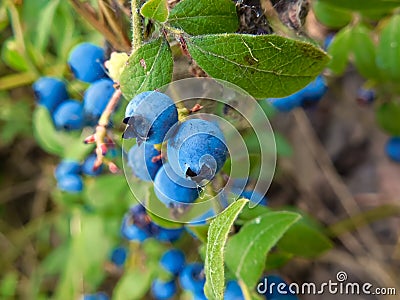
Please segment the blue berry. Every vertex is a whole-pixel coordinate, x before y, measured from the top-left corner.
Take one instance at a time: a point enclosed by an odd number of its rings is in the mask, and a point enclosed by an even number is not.
[[[77,130],[82,129],[84,124],[83,119],[83,111],[82,104],[78,101],[70,99],[65,101],[58,106],[55,111],[53,116],[55,125],[58,129],[73,130]]]
[[[138,143],[145,141],[152,144],[157,144],[162,142],[170,128],[178,121],[178,112],[172,99],[166,95],[156,91],[152,92],[145,92],[134,97],[127,106],[124,122],[129,125],[122,136],[127,139],[132,138],[137,138]]]
[[[173,207],[177,205],[174,201],[185,203],[191,203],[195,201],[199,196],[199,192],[195,183],[191,181],[178,176],[170,166],[169,163],[165,163],[160,169],[157,173],[154,182],[154,190],[156,195],[158,199],[162,202],[168,207]]]
[[[153,296],[156,300],[165,300],[172,299],[173,297],[176,293],[177,289],[174,281],[167,281],[167,282],[157,279],[153,281],[151,288],[151,292]]]
[[[177,174],[185,178],[187,177],[199,184],[206,180],[211,180],[224,164],[228,153],[223,133],[216,124],[202,119],[190,119],[179,125],[174,135],[168,142],[167,153],[170,164]]]
[[[131,207],[127,215],[128,216],[129,215],[135,224],[140,228],[146,228],[146,230],[149,230],[149,226],[151,222],[150,218],[148,217],[146,209],[142,206],[142,205],[138,204]]]
[[[101,164],[95,171],[94,169],[94,165],[97,159],[97,156],[94,154],[90,154],[84,162],[82,166],[82,173],[89,176],[97,176],[101,174],[103,167]]]
[[[261,284],[260,290],[265,290],[265,291],[264,295],[266,299],[285,300],[294,300],[298,299],[295,294],[290,291],[289,286],[280,276],[276,275],[268,275],[262,279],[260,284],[259,285]]]
[[[182,289],[191,291],[193,294],[198,293],[202,291],[205,283],[205,279],[204,268],[203,264],[197,263],[190,263],[192,264],[187,264],[181,272],[179,276],[180,286],[181,284]]]
[[[199,291],[198,291],[194,293],[193,294],[193,299],[191,300],[208,300],[206,296],[205,295],[203,290]]]
[[[385,147],[385,150],[388,157],[394,161],[400,163],[400,137],[393,137],[389,139]]]
[[[111,254],[111,260],[115,265],[119,267],[123,266],[126,260],[127,256],[127,249],[124,247],[117,247],[115,248],[114,248]]]
[[[79,162],[74,160],[62,160],[58,165],[55,170],[54,175],[57,180],[66,175],[75,175],[79,174],[81,170],[81,166]]]
[[[375,99],[376,95],[374,90],[372,89],[370,89],[360,88],[357,93],[357,101],[362,104],[372,104]]]
[[[89,125],[95,125],[106,107],[110,99],[115,91],[113,81],[109,79],[100,79],[91,84],[84,94],[83,103],[83,108],[85,117]]]
[[[108,295],[102,292],[94,294],[87,294],[83,296],[83,300],[109,300],[109,299]]]
[[[124,217],[121,228],[121,235],[126,239],[130,241],[135,241],[142,242],[148,238],[150,237],[149,233],[143,229],[139,227],[132,222],[131,218],[127,217]]]
[[[224,296],[224,299],[229,300],[244,300],[243,292],[242,291],[237,281],[235,281],[232,280],[227,282],[226,288]]]
[[[183,252],[177,249],[172,249],[167,251],[161,256],[160,263],[164,269],[172,274],[176,275],[180,272],[183,267],[185,263],[185,257]]]
[[[300,91],[298,92],[302,97],[302,104],[311,104],[320,101],[326,92],[328,88],[325,80],[323,76],[319,75],[317,78]]]
[[[177,240],[181,237],[184,230],[183,228],[170,229],[162,227],[151,222],[150,227],[150,231],[153,236],[153,237],[162,242],[173,242]]]
[[[82,191],[83,189],[83,183],[82,179],[79,175],[69,174],[63,176],[59,178],[57,178],[57,185],[60,190],[71,193],[77,193]]]
[[[295,108],[300,106],[302,102],[302,96],[296,93],[294,94],[280,98],[268,98],[267,101],[271,103],[273,107],[282,112],[286,112],[290,111]]]
[[[69,98],[67,90],[65,83],[60,80],[56,78],[50,77],[42,77],[36,81],[32,86],[34,92],[39,104],[46,107],[50,112],[53,112],[57,106],[65,100]]]
[[[82,81],[90,83],[95,81],[106,76],[103,65],[104,64],[105,56],[104,50],[102,48],[90,43],[81,43],[74,47],[70,53],[68,60],[69,65],[71,70],[76,78]]]
[[[250,200],[251,202],[266,206],[268,202],[266,197],[258,192],[253,190],[244,190],[241,194],[240,196]]]
[[[135,176],[145,181],[150,181],[154,179],[158,171],[162,165],[162,161],[160,158],[153,162],[153,158],[158,158],[156,157],[160,155],[160,151],[156,150],[153,144],[149,144],[145,142],[139,146],[136,144],[129,150],[128,155],[128,164],[131,168]]]

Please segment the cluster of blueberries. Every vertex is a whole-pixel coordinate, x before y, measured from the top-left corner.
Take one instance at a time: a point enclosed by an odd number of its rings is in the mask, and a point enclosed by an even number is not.
[[[71,50],[69,57],[68,64],[75,78],[81,81],[89,84],[83,96],[83,102],[70,98],[66,84],[62,81],[53,77],[42,77],[33,84],[33,89],[39,105],[44,106],[49,112],[57,129],[69,131],[81,130],[85,126],[93,126],[97,123],[109,100],[112,96],[115,90],[113,81],[107,77],[103,66],[105,59],[105,54],[102,48],[90,43],[81,43]],[[64,191],[74,193],[82,191],[83,187],[83,183],[80,174],[92,176],[99,175],[102,171],[102,166],[94,168],[96,158],[95,154],[90,154],[82,164],[80,162],[71,160],[63,160],[58,166],[55,173],[59,188]]]
[[[128,164],[135,176],[145,181],[154,181],[154,190],[158,199],[168,207],[174,207],[183,203],[193,203],[199,196],[199,189],[212,179],[224,164],[228,154],[228,150],[225,144],[224,135],[216,123],[201,118],[187,118],[182,122],[178,121],[178,111],[172,99],[167,95],[157,91],[149,91],[138,94],[130,101],[126,109],[124,122],[128,125],[123,135],[124,139],[136,138],[137,143],[130,149],[127,155]],[[162,155],[160,150],[162,142],[166,146],[167,162]]]

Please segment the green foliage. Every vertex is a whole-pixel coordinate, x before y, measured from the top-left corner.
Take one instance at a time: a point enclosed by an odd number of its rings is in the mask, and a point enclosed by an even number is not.
[[[24,57],[20,52],[20,49],[17,44],[15,40],[15,38],[10,38],[4,42],[2,48],[1,57],[5,64],[9,67],[15,70],[20,71],[24,71],[28,70],[29,66]]]
[[[249,201],[245,199],[240,199],[233,203],[213,220],[210,225],[208,232],[205,265],[206,281],[204,289],[206,295],[208,299],[223,299],[223,294],[225,282],[224,273],[224,248],[230,229],[241,210],[246,204]]]
[[[170,82],[172,78],[173,64],[172,54],[169,45],[166,40],[160,38],[142,46],[130,56],[128,62],[121,75],[120,80],[121,89],[126,99],[132,99],[137,94],[145,91],[154,90]]]
[[[337,75],[343,74],[346,69],[351,49],[351,28],[345,27],[335,35],[335,37],[329,47],[328,52],[332,58],[327,67]]]
[[[213,0],[212,6],[208,0],[185,0],[178,3],[171,11],[168,21],[169,25],[185,32],[191,35],[214,34],[221,33],[234,33],[238,28],[239,23],[235,5],[231,0]]]
[[[372,11],[376,12],[377,11],[386,11],[400,6],[400,0],[354,0],[350,1],[346,0],[319,0],[322,2],[336,7],[350,10],[355,11],[365,12]]]
[[[396,102],[387,102],[382,104],[377,108],[376,113],[376,117],[377,121],[381,128],[391,135],[396,136],[400,136],[400,121],[399,123],[400,115],[400,105]]]
[[[168,5],[166,0],[149,0],[142,6],[140,11],[141,15],[147,18],[152,19],[159,22],[165,22],[167,19],[169,14]]]
[[[351,12],[323,1],[319,0],[313,2],[313,10],[318,20],[325,25],[331,28],[341,28],[345,26],[351,22],[352,16]]]
[[[294,223],[300,219],[300,215],[296,213],[282,211],[280,212],[273,212],[267,213],[246,223],[237,234],[230,238],[227,244],[225,256],[227,265],[236,278],[243,281],[250,289],[254,288],[262,274],[264,267],[267,255],[270,250],[280,239],[284,234]]]
[[[234,83],[248,92],[256,98],[281,97],[289,95],[305,86],[320,73],[328,61],[328,57],[324,52],[310,44],[285,38],[275,35],[263,35],[255,36],[240,34],[223,34],[194,37],[188,39],[188,50],[199,66],[211,76]]]

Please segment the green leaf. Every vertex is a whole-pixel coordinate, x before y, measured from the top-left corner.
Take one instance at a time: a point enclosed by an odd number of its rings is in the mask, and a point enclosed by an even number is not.
[[[287,231],[278,243],[277,246],[278,249],[291,254],[307,258],[313,258],[332,248],[332,244],[329,239],[316,224],[312,224],[306,221],[307,220],[303,218],[300,220],[287,230]]]
[[[166,21],[169,13],[167,1],[165,0],[148,0],[141,8],[140,13],[145,17],[162,23]]]
[[[228,241],[225,254],[227,267],[234,273],[238,280],[242,280],[250,289],[254,288],[263,272],[267,255],[270,250],[279,240],[283,235],[296,221],[300,219],[300,215],[296,213],[282,211],[280,212],[270,212],[259,217],[244,225],[238,234],[235,235]]]
[[[323,51],[310,44],[274,35],[260,35],[256,36],[241,34],[223,34],[193,37],[187,39],[188,50],[199,66],[212,77],[228,81],[239,86],[256,98],[277,97],[287,96],[302,88],[314,79],[323,69],[329,59]]]
[[[377,121],[381,128],[391,135],[396,136],[400,136],[400,105],[396,102],[387,102],[379,106],[376,111],[376,117]]]
[[[334,29],[338,29],[343,27],[350,23],[352,19],[352,14],[348,11],[331,5],[320,0],[313,3],[313,10],[317,18],[320,22],[326,26]]]
[[[265,268],[266,271],[279,269],[281,268],[288,262],[293,258],[293,254],[280,252],[276,252],[278,253],[271,253],[268,255],[266,263]]]
[[[38,51],[43,52],[47,45],[49,40],[55,12],[59,4],[60,0],[54,0],[48,2],[40,11],[38,18],[38,24],[36,30],[37,35],[35,39],[35,44]]]
[[[0,297],[1,295],[3,299],[9,299],[7,298],[12,297],[16,296],[16,294],[18,283],[18,274],[14,272],[9,272],[5,274],[4,273],[0,284]]]
[[[46,107],[38,106],[33,113],[33,133],[36,140],[41,147],[46,151],[52,154],[54,154],[63,158],[67,158],[74,159],[79,161],[85,158],[92,150],[93,146],[83,144],[83,138],[72,133],[65,132],[56,130],[51,117]]]
[[[351,41],[354,58],[354,62],[360,74],[366,78],[370,79],[379,78],[379,71],[376,65],[376,49],[372,39],[370,30],[365,26],[360,24],[351,29]]]
[[[382,70],[382,74],[388,79],[395,81],[400,80],[400,19],[400,15],[394,15],[387,24],[382,31],[380,35],[380,39],[377,50],[377,63],[378,67]]]
[[[18,71],[26,71],[29,69],[28,64],[22,54],[20,54],[17,44],[14,38],[10,38],[5,41],[4,42],[1,50],[1,57],[4,63],[11,68]]]
[[[115,288],[112,299],[115,300],[128,300],[143,299],[143,298],[149,289],[154,276],[155,275],[153,270],[147,268],[143,269],[138,267],[132,270],[127,271],[121,278],[118,282]]]
[[[340,8],[352,10],[357,11],[387,11],[400,6],[400,0],[350,0],[352,1],[346,0],[320,0],[320,1]]]
[[[331,71],[337,75],[341,75],[345,70],[347,66],[349,54],[351,50],[351,30],[349,27],[345,27],[340,31],[336,34],[328,49],[328,53],[330,54],[332,58],[328,65],[328,67]]]
[[[146,91],[154,90],[170,82],[172,78],[173,64],[172,54],[168,43],[164,39],[160,38],[159,39],[143,45],[131,55],[121,75],[120,80],[121,89],[126,99],[131,99],[138,93]]]
[[[225,282],[224,275],[224,248],[230,229],[238,215],[248,201],[247,199],[240,199],[233,203],[213,220],[210,225],[208,232],[208,238],[207,242],[205,266],[206,281],[204,289],[205,294],[208,299],[223,299],[224,287]]]
[[[209,0],[185,0],[178,3],[171,11],[168,21],[171,26],[184,31],[185,32],[192,35],[224,33],[233,33],[238,29],[239,23],[235,5],[233,1],[227,0],[213,0],[211,6]]]

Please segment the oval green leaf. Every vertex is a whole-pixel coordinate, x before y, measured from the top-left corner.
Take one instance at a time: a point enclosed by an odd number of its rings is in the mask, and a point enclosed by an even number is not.
[[[351,48],[351,30],[348,26],[339,31],[335,36],[333,40],[328,48],[328,52],[332,58],[328,65],[328,67],[331,71],[337,75],[341,75],[346,69]]]
[[[141,8],[140,12],[142,16],[162,23],[166,21],[169,13],[167,1],[165,0],[148,0]]]
[[[400,136],[400,105],[395,102],[387,102],[379,106],[376,112],[376,117],[377,121],[381,128],[391,135],[396,136]]]
[[[242,280],[250,289],[254,288],[262,274],[266,261],[267,254],[270,250],[280,239],[291,226],[302,217],[297,213],[281,211],[282,212],[273,212],[267,213],[245,224],[238,234],[234,235],[227,243],[225,255],[226,259],[226,263],[228,267],[238,280]]]
[[[235,5],[233,1],[227,0],[213,0],[211,5],[209,0],[185,0],[180,2],[171,10],[168,22],[171,26],[192,35],[224,33],[233,33],[238,29],[239,23]]]
[[[222,34],[218,35],[212,35],[192,37],[187,40],[188,49],[191,55],[200,67],[212,77],[228,81],[239,86],[256,98],[277,97],[283,97],[289,95],[302,88],[310,82],[323,70],[329,59],[325,52],[311,44],[274,35],[260,35],[256,36],[241,34]]]
[[[138,93],[146,91],[154,90],[170,82],[172,78],[173,66],[173,60],[171,51],[168,43],[164,39],[160,38],[149,43],[142,45],[139,49],[132,53],[128,60],[127,64],[121,74],[120,81],[121,90],[125,98],[129,100],[133,98]]]
[[[316,1],[313,5],[313,10],[317,18],[321,23],[330,28],[337,29],[341,28],[345,26],[351,22],[352,16],[350,12],[337,7],[331,5],[322,1]]]
[[[208,232],[208,236],[206,250],[205,268],[206,280],[204,291],[208,299],[223,299],[225,281],[224,274],[224,248],[230,229],[240,212],[248,201],[247,199],[240,199],[233,203],[213,220],[210,225]]]
[[[331,5],[340,8],[363,12],[366,11],[388,11],[395,8],[400,6],[400,0],[350,0],[352,1],[346,0],[320,0],[320,1]]]
[[[387,24],[381,32],[380,39],[377,50],[377,65],[382,71],[384,77],[393,81],[397,81],[400,80],[400,15],[394,15]]]

